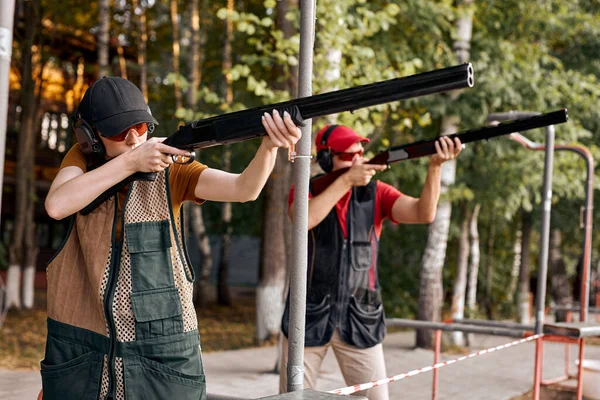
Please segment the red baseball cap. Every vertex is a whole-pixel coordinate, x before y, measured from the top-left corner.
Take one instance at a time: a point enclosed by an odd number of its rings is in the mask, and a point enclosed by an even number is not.
[[[358,142],[369,142],[369,139],[361,136],[351,129],[342,125],[335,125],[333,129],[326,138],[322,138],[332,125],[325,125],[317,134],[315,141],[317,151],[329,148],[336,152],[343,152],[355,143]]]

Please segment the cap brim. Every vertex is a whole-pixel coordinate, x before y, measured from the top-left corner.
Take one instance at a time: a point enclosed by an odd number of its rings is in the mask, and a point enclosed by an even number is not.
[[[133,111],[124,112],[120,114],[112,116],[103,120],[95,121],[94,124],[95,128],[99,131],[102,136],[109,137],[116,136],[131,126],[144,122],[158,124],[155,118],[146,110],[135,110]]]
[[[364,137],[358,136],[353,137],[346,137],[336,140],[334,140],[329,143],[329,147],[333,150],[339,152],[343,152],[355,143],[359,142],[363,142],[367,143],[370,142],[370,139]]]

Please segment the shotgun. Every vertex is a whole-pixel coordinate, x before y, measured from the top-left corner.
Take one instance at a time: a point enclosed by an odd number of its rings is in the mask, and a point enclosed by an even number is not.
[[[239,142],[267,135],[262,124],[261,115],[276,110],[282,115],[287,111],[297,126],[304,126],[304,120],[316,117],[338,113],[386,103],[459,89],[474,87],[474,71],[470,62],[460,65],[354,87],[253,108],[225,114],[195,121],[181,127],[173,134],[162,142],[178,149],[191,150]],[[83,215],[88,214],[105,201],[134,180],[156,180],[156,173],[144,173],[138,172],[115,185],[103,193],[91,203],[79,212]]]
[[[567,108],[556,111],[502,123],[495,126],[487,126],[469,130],[447,136],[450,138],[458,137],[463,144],[491,138],[521,131],[529,130],[567,122],[568,118]],[[388,165],[397,162],[435,154],[436,151],[434,143],[439,139],[430,139],[415,142],[393,147],[378,154],[365,164],[371,164]],[[334,181],[350,168],[343,168],[318,176],[311,181],[311,193],[315,196],[322,192]]]

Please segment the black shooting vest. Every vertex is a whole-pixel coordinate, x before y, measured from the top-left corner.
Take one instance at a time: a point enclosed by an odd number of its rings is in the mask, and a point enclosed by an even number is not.
[[[371,347],[381,342],[385,335],[385,319],[377,274],[377,256],[379,243],[374,228],[374,221],[376,190],[376,182],[372,182],[365,187],[353,187],[347,213],[347,239],[344,236],[334,207],[323,221],[309,232],[308,248],[307,293],[305,335],[305,346],[322,346],[329,342],[335,329],[339,327],[342,340],[346,343],[361,348]],[[282,330],[287,338],[289,325],[289,294],[282,322]]]

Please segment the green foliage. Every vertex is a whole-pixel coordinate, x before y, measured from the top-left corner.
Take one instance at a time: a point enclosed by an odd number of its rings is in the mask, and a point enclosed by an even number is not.
[[[565,107],[569,109],[570,122],[556,127],[556,144],[579,144],[590,148],[596,159],[600,158],[600,62],[597,56],[600,49],[600,11],[595,0],[563,2],[557,0],[505,1],[474,1],[474,21],[470,52],[475,71],[475,88],[463,91],[456,101],[443,94],[384,105],[336,116],[337,123],[346,124],[370,139],[367,156],[388,147],[439,135],[441,118],[450,112],[461,117],[461,130],[484,126],[489,113],[513,110],[546,112]],[[155,134],[169,136],[183,122],[288,99],[294,96],[284,84],[298,67],[300,11],[292,6],[285,17],[296,29],[290,39],[277,26],[278,1],[236,2],[231,18],[234,28],[232,43],[233,65],[230,71],[222,71],[226,0],[209,0],[207,9],[200,9],[201,30],[207,39],[202,49],[202,78],[196,109],[175,109],[173,83],[178,82],[185,96],[188,89],[190,30],[188,10],[180,4],[178,25],[181,37],[181,73],[172,72],[172,29],[168,1],[141,1],[148,23],[147,62],[150,106],[160,123]],[[457,64],[452,47],[456,35],[455,22],[459,15],[452,0],[319,0],[317,10],[313,71],[313,93],[320,93],[445,67]],[[503,297],[510,280],[519,209],[538,212],[540,207],[544,152],[532,152],[503,137],[489,141],[470,144],[457,161],[457,182],[447,195],[452,202],[480,203],[481,272],[490,262],[493,266],[492,286],[485,289],[500,313],[511,313],[513,300]],[[425,226],[384,226],[380,256],[380,278],[389,315],[414,315],[418,295],[420,263],[427,236]],[[552,225],[564,231],[564,252],[572,261],[581,255],[582,230],[579,226],[579,212],[584,196],[585,167],[579,156],[566,152],[556,152],[553,184]],[[44,18],[64,26],[94,35],[97,30],[97,1],[66,0],[59,3],[44,1]],[[139,69],[135,62],[137,33],[130,4],[115,1],[110,33],[124,46],[130,79],[136,81]],[[426,175],[428,159],[420,159],[396,165],[379,177],[409,195],[418,197]],[[260,235],[261,200],[232,207],[234,233]],[[232,145],[232,172],[242,172],[256,151],[258,140]],[[453,215],[444,276],[446,289],[451,287],[456,261],[458,215]],[[48,44],[48,52],[73,80],[81,49],[66,53]],[[200,161],[214,168],[222,168],[222,147],[201,150]],[[205,205],[209,232],[219,232],[220,204]],[[224,104],[224,89],[226,72],[231,74],[234,97],[232,104]],[[523,133],[533,141],[544,142],[544,130]],[[334,119],[330,117],[313,120],[314,132]],[[118,71],[118,58],[112,53],[114,72]],[[94,75],[94,65],[87,64],[86,74]],[[600,238],[595,238],[594,249],[600,248]],[[534,266],[536,249],[532,248]]]

